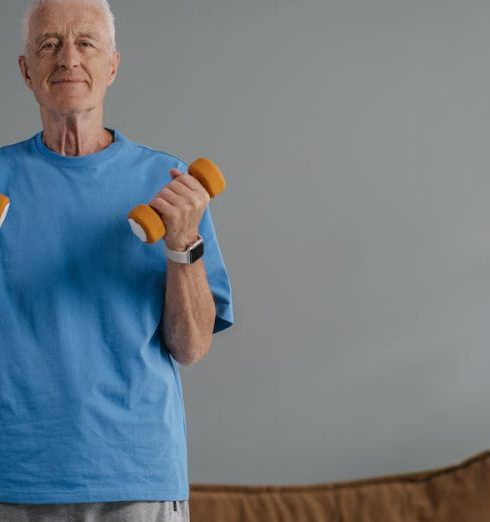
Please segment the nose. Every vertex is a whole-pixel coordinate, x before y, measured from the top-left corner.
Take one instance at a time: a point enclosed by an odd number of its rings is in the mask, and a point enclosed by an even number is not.
[[[58,54],[58,65],[67,68],[67,69],[79,66],[80,62],[79,52],[75,43],[70,40],[64,40],[63,44]]]

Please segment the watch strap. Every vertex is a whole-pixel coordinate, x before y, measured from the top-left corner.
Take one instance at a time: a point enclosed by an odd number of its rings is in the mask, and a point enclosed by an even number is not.
[[[204,253],[204,246],[203,239],[198,233],[198,239],[191,245],[190,245],[186,251],[175,251],[168,248],[165,243],[165,253],[168,258],[177,263],[186,264],[191,264],[201,257]]]

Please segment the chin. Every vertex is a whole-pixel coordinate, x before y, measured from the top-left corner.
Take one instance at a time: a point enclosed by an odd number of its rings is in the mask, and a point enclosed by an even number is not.
[[[49,104],[51,111],[59,113],[73,113],[82,112],[88,110],[91,106],[84,101],[80,100],[71,99],[67,99],[52,103]]]

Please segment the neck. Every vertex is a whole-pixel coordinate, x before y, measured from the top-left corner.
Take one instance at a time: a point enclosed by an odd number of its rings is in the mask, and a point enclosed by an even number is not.
[[[95,153],[105,148],[113,142],[113,134],[104,128],[102,120],[102,113],[98,114],[88,113],[65,114],[61,115],[52,113],[47,111],[41,111],[41,117],[43,126],[42,141],[48,148],[64,156],[78,156]]]

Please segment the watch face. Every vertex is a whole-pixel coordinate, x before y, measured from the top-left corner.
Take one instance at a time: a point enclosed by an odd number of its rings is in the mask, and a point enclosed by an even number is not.
[[[204,253],[204,243],[200,242],[195,248],[190,251],[190,263],[192,263],[201,257]]]

